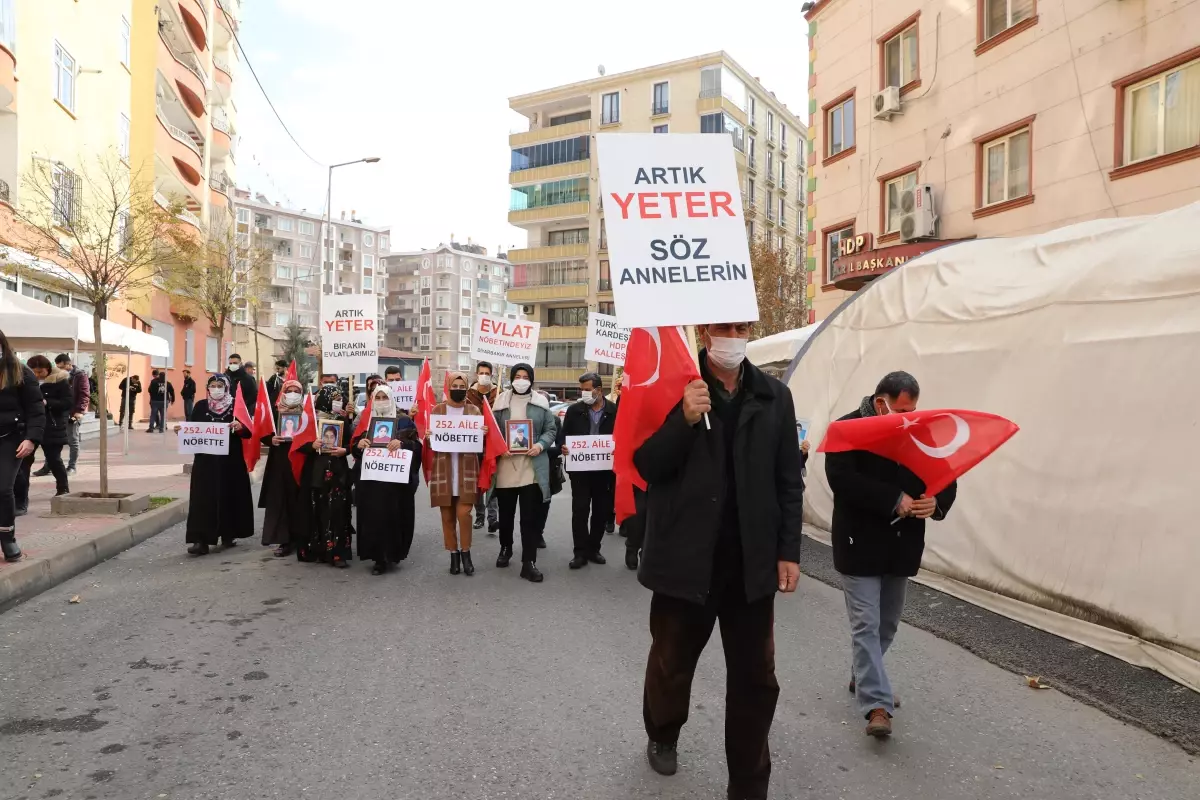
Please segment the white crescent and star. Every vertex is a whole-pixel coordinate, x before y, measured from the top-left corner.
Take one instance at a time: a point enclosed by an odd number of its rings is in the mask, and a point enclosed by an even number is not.
[[[945,459],[951,457],[969,442],[971,431],[968,423],[960,417],[952,413],[935,414],[931,419],[935,419],[939,417],[947,417],[953,420],[955,424],[955,434],[949,443],[940,447],[936,447],[923,443],[913,435],[909,434],[913,442],[920,451],[932,458]],[[917,425],[917,420],[905,418],[902,423],[902,429],[906,430]]]

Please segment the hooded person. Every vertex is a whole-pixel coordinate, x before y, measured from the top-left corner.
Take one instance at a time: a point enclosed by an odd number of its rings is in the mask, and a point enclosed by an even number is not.
[[[358,559],[375,562],[371,574],[381,575],[407,557],[412,543],[415,520],[414,496],[419,483],[422,447],[417,437],[415,424],[407,415],[397,409],[392,391],[385,383],[379,382],[373,388],[363,413],[370,415],[370,423],[363,432],[354,437],[351,447],[357,461],[361,463],[365,449],[381,446],[372,442],[375,423],[379,420],[394,420],[393,435],[385,447],[390,451],[406,450],[411,452],[408,482],[396,483],[358,479],[354,499],[357,515]]]
[[[347,568],[352,555],[351,499],[350,494],[351,469],[347,457],[351,432],[348,422],[342,413],[344,401],[341,390],[336,383],[322,385],[314,401],[318,429],[323,421],[338,420],[343,421],[340,440],[329,431],[320,432],[315,441],[303,443],[296,451],[306,455],[306,464],[302,475],[303,487],[311,493],[311,535],[309,541],[298,549],[298,559],[305,561],[323,561],[340,568]]]
[[[496,567],[507,567],[513,555],[513,542],[516,512],[519,505],[521,517],[522,563],[521,577],[535,583],[544,580],[536,565],[537,552],[546,518],[546,505],[551,499],[549,450],[556,444],[557,424],[545,396],[533,390],[535,375],[532,365],[521,363],[510,368],[511,389],[500,394],[493,408],[499,429],[509,438],[509,422],[526,420],[529,424],[529,448],[521,452],[508,452],[500,458],[494,482],[499,511],[501,548]]]
[[[462,572],[469,576],[475,571],[471,555],[472,529],[471,513],[478,490],[478,479],[482,453],[463,453],[435,452],[428,480],[431,506],[440,508],[445,548],[450,554],[450,574],[456,575]],[[447,374],[448,396],[432,409],[431,416],[483,416],[479,408],[466,402],[467,392],[467,378],[462,372],[452,371]],[[425,446],[430,447],[427,430]]]
[[[310,540],[312,519],[311,496],[296,482],[289,457],[292,435],[269,434],[260,441],[269,448],[260,492],[258,506],[265,510],[262,540],[264,546],[276,545],[275,557],[285,557]],[[304,393],[302,385],[296,379],[281,382],[276,398],[275,411],[278,415],[301,414],[301,425],[307,424],[307,417],[303,415]]]
[[[196,454],[193,458],[190,486],[190,500],[186,531],[186,542],[192,545],[187,552],[193,555],[205,555],[219,542],[226,547],[234,546],[236,539],[252,537],[254,525],[252,492],[241,441],[253,433],[234,418],[234,398],[231,383],[225,375],[217,374],[207,380],[207,397],[194,405],[190,422],[230,424],[229,449],[223,455]]]

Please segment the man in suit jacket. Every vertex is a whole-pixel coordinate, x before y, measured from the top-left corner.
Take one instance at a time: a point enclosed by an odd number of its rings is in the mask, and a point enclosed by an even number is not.
[[[605,530],[614,513],[615,475],[611,469],[602,471],[570,471],[572,490],[572,525],[574,556],[568,565],[572,569],[580,569],[590,563],[605,564],[606,560],[600,552]],[[612,435],[617,411],[616,405],[604,396],[601,376],[592,371],[580,377],[581,399],[569,407],[556,439],[565,459],[569,454],[565,441],[567,436]]]

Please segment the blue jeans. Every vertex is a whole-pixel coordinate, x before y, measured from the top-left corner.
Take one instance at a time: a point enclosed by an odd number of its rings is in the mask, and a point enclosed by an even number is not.
[[[908,578],[892,576],[859,576],[841,575],[845,599],[850,621],[852,641],[852,667],[859,709],[865,719],[872,710],[881,708],[891,715],[894,711],[893,693],[882,659],[895,638],[903,609]]]
[[[150,406],[150,410],[149,431],[153,431],[157,428],[160,432],[164,432],[165,416],[165,403],[157,401],[151,401]]]

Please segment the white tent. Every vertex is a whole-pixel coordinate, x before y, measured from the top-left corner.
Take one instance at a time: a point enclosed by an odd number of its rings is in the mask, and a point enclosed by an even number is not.
[[[784,331],[748,343],[746,355],[749,361],[759,367],[777,365],[784,370],[793,360],[803,345],[817,329],[815,325]]]
[[[929,524],[922,581],[998,612],[1162,673],[1200,692],[1200,528],[1197,524],[1195,491],[1200,438],[1193,401],[1200,393],[1200,243],[1200,203],[1155,216],[1096,220],[1029,237],[964,242],[925,254],[867,286],[824,322],[793,365],[789,381],[799,416],[812,421],[811,441],[819,442],[830,421],[856,408],[884,373],[906,369],[920,380],[922,407],[976,409],[1005,415],[1023,430],[960,482],[958,499],[946,522]],[[814,450],[808,466],[806,517],[820,528],[829,528],[833,503],[821,455]]]

